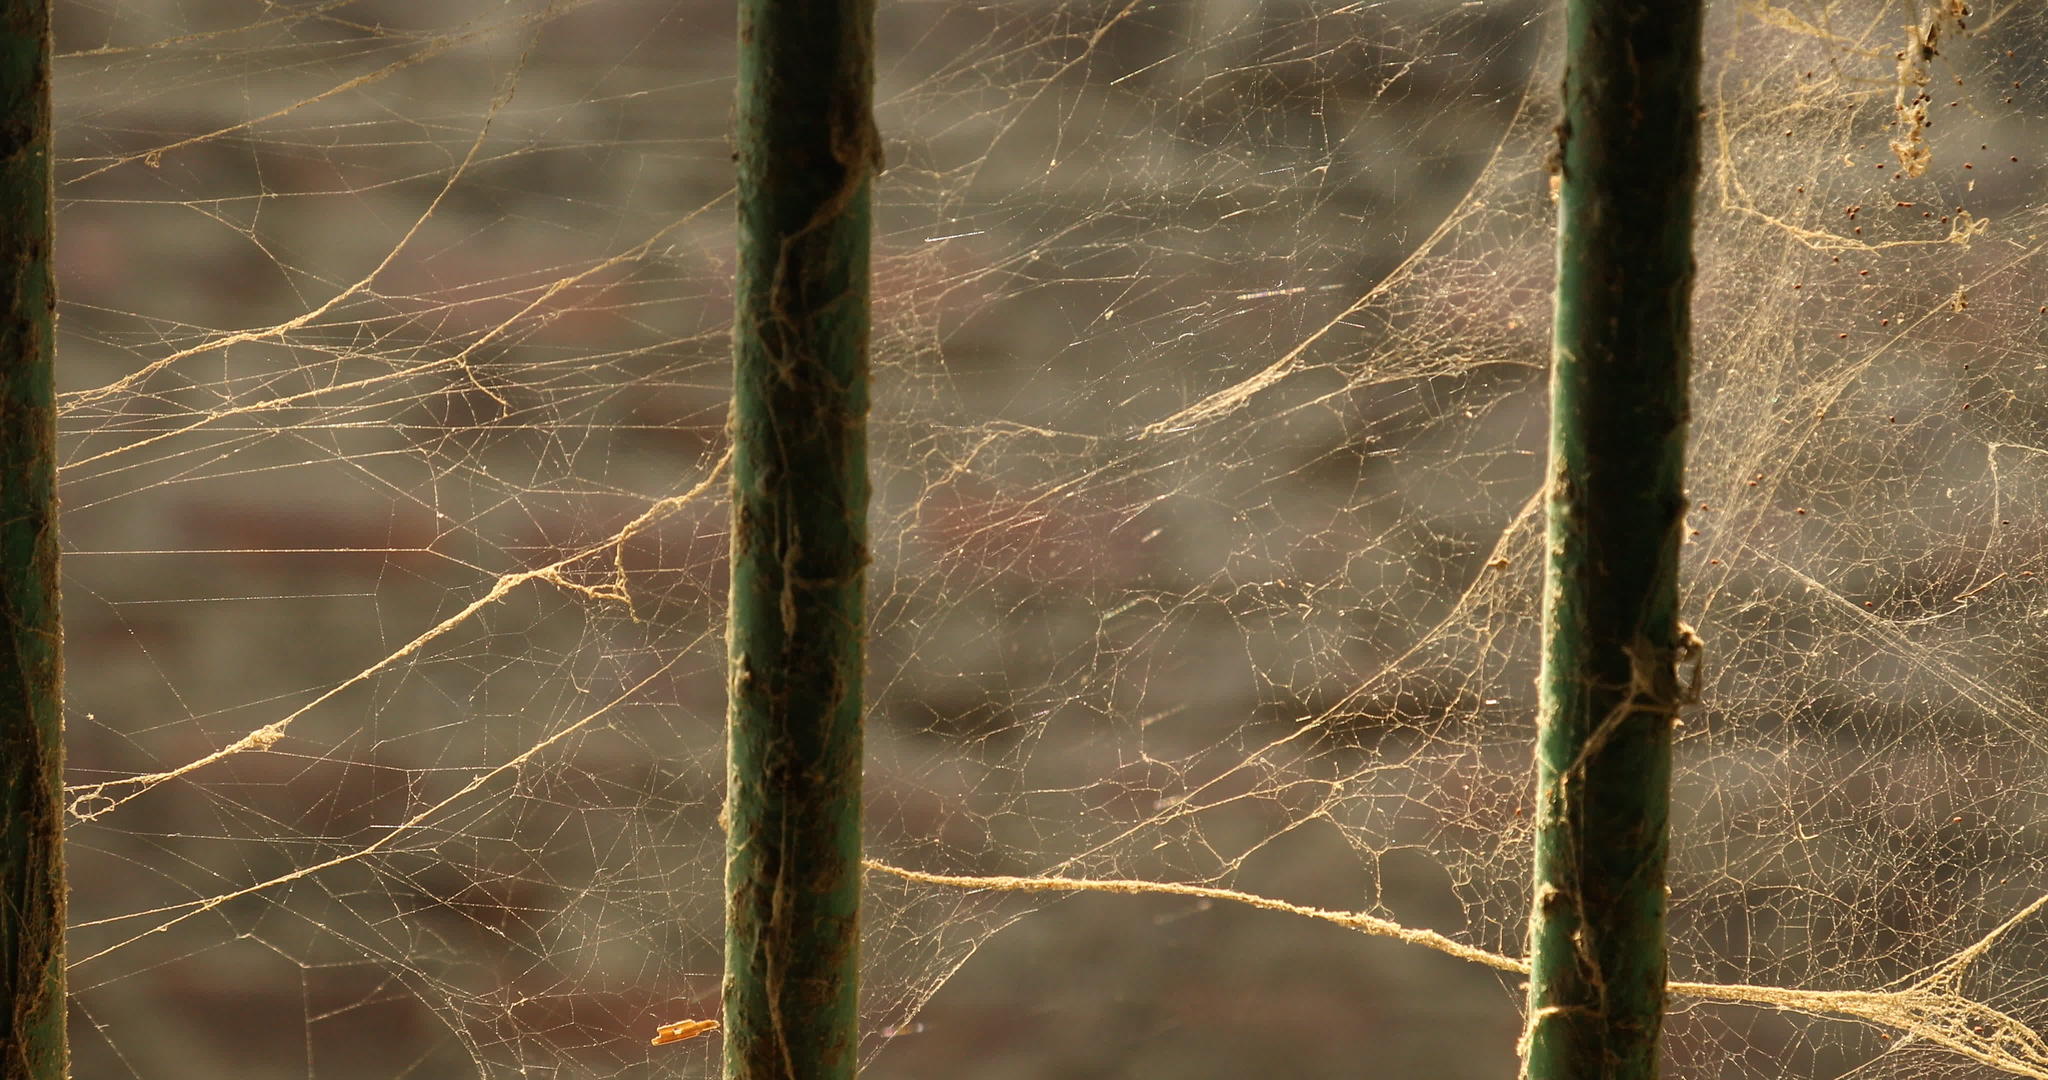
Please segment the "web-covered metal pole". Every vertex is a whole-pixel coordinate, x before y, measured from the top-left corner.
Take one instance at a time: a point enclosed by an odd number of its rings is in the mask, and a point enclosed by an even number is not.
[[[864,573],[866,563],[870,190],[881,156],[872,114],[872,0],[740,0],[737,126],[739,245],[734,350],[731,576],[728,646],[727,938],[723,1000],[728,1080],[812,1080],[853,1076],[857,1065]]]
[[[4,1020],[0,1020],[0,1076],[8,1080],[64,1080],[69,1071],[65,1025],[64,930],[66,905],[62,848],[62,672],[59,610],[53,345],[54,317],[50,81],[50,0],[0,0],[0,218],[0,634],[0,811],[0,938],[4,938]]]
[[[1677,667],[1699,646],[1677,617],[1678,560],[1684,511],[1683,469],[1689,407],[1693,203],[1698,171],[1698,92],[1702,17],[1700,0],[1567,0],[1563,115],[1559,127],[1559,231],[1553,355],[1547,549],[1538,743],[1534,892],[1530,934],[1531,976],[1521,1075],[1529,1080],[1655,1080],[1666,983],[1665,911],[1672,725],[1685,696]]]

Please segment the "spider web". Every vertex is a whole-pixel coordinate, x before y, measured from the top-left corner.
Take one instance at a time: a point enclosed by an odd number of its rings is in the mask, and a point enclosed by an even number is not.
[[[882,5],[877,265],[864,1056],[882,1075],[1355,1074],[1359,1064],[1491,1076],[1510,1066],[1521,998],[1551,240],[1548,173],[1557,28],[1546,3],[924,2]],[[649,1049],[656,1023],[717,1015],[728,323],[731,315],[730,5],[617,0],[111,1],[58,7],[62,454],[69,672],[72,1039],[80,1076],[711,1076],[712,1038]],[[2023,3],[1754,1],[1715,5],[1709,37],[1686,612],[1708,649],[1677,757],[1668,1069],[1680,1076],[2048,1077],[2048,737],[2043,539],[2048,536],[2048,296],[2042,235],[2048,16]]]

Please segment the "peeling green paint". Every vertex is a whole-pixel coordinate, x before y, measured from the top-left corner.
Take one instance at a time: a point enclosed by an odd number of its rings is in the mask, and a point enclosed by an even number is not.
[[[50,83],[50,11],[48,0],[5,0],[0,5],[0,207],[0,266],[7,268],[0,280],[0,617],[9,641],[0,656],[0,828],[5,838],[0,850],[0,938],[5,938],[7,1014],[0,1038],[5,1080],[62,1080],[69,1073],[65,1021],[64,934],[66,903],[62,848],[62,666],[59,603],[53,352],[54,316]]]
[[[1534,897],[1530,931],[1531,976],[1522,1075],[1530,1080],[1650,1080],[1656,1076],[1666,978],[1665,885],[1673,720],[1687,695],[1677,670],[1699,647],[1677,616],[1678,557],[1684,516],[1683,471],[1687,426],[1701,23],[1699,0],[1571,0],[1566,9],[1567,62],[1557,156],[1559,216],[1543,662],[1538,736]]]
[[[729,681],[726,976],[724,985],[725,1075],[733,1080],[852,1077],[856,1072],[864,577],[866,563],[870,190],[881,156],[872,117],[872,2],[742,0],[737,118],[740,246],[735,327]]]

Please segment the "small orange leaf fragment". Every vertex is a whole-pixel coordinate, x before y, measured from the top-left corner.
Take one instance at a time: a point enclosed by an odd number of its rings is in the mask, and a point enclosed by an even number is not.
[[[657,1032],[650,1045],[658,1046],[688,1040],[719,1029],[721,1024],[715,1020],[685,1020],[658,1025]]]

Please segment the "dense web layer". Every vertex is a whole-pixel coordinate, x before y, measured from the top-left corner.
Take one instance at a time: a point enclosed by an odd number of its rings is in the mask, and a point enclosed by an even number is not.
[[[1525,911],[1551,223],[1555,18],[1538,2],[1328,4],[1204,0],[882,4],[880,116],[890,165],[879,188],[865,1036],[878,1075],[1351,1075],[1415,1058],[1451,1075],[1500,1075],[1512,1058]],[[715,1036],[649,1048],[657,1024],[717,1013],[719,915],[732,21],[726,4],[649,0],[111,1],[59,7],[60,246],[75,1052],[82,1077],[710,1076]],[[1674,1077],[2048,1077],[2048,645],[2048,203],[2048,8],[1949,0],[1711,4],[1685,612],[1707,649],[1678,749],[1669,1060]]]

